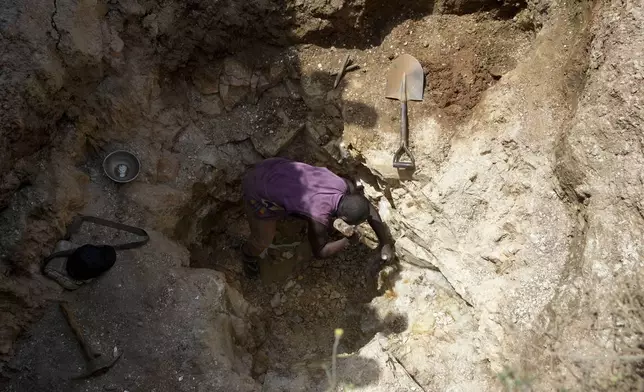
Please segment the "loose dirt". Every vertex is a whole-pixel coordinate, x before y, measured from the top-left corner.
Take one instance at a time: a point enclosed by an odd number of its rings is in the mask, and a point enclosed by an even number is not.
[[[340,255],[326,260],[313,260],[306,236],[306,223],[292,218],[279,222],[277,235],[273,243],[279,249],[269,249],[267,256],[261,263],[261,280],[247,280],[242,275],[239,247],[248,233],[245,217],[240,209],[234,208],[222,215],[220,222],[220,232],[213,236],[210,241],[198,250],[193,249],[191,267],[210,268],[226,273],[229,283],[240,290],[249,302],[263,311],[263,316],[268,325],[268,335],[258,358],[265,358],[271,370],[285,373],[327,360],[330,356],[333,343],[333,332],[337,327],[345,330],[339,349],[340,354],[355,352],[364,345],[378,332],[391,333],[404,331],[407,327],[407,318],[401,314],[391,314],[382,321],[368,303],[378,295],[376,270],[374,264],[377,252],[363,245],[357,245]],[[310,366],[311,377],[324,378],[324,372],[320,366]]]

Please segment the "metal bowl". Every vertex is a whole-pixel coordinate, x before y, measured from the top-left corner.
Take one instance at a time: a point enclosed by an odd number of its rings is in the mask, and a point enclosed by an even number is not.
[[[126,183],[134,180],[138,176],[140,169],[140,162],[133,154],[126,151],[118,150],[120,151],[115,151],[106,156],[103,162],[103,169],[107,176],[112,180],[119,183]]]

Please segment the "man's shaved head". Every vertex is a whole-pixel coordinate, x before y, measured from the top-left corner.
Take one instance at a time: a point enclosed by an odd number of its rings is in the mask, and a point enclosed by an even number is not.
[[[369,215],[370,207],[370,203],[364,195],[358,194],[349,194],[342,197],[338,209],[337,214],[341,219],[345,220],[348,224],[355,225],[366,221]]]

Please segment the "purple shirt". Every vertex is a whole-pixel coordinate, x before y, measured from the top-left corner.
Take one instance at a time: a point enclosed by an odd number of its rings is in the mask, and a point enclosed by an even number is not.
[[[280,208],[287,214],[295,213],[311,218],[328,227],[342,197],[348,190],[344,179],[336,175],[326,168],[314,166],[281,158],[270,158],[256,165],[245,177],[243,183],[244,198],[253,206],[258,205],[264,208],[254,210],[261,217],[269,217],[279,215]]]

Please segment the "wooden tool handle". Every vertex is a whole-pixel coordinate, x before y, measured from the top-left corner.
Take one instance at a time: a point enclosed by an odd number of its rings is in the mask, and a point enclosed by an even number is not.
[[[84,354],[89,361],[101,355],[96,351],[95,351],[89,342],[87,342],[82,334],[81,330],[73,314],[69,308],[66,303],[60,303],[60,307],[70,328],[74,334],[82,348]]]
[[[408,145],[408,117],[407,112],[408,114],[407,105],[407,101],[403,101],[401,107],[401,136],[400,134],[401,140],[400,138],[401,145],[407,147]]]

